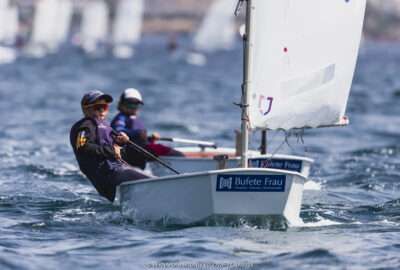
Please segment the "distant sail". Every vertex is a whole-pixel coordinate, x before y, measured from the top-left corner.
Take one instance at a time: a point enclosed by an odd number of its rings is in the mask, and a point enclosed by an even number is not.
[[[0,43],[7,45],[15,45],[16,39],[18,34],[19,26],[18,14],[18,10],[17,6],[2,6],[1,4],[0,9],[0,21],[1,19],[0,26]]]
[[[56,49],[58,45],[58,41],[55,34],[57,32],[58,10],[58,0],[42,0],[37,3],[35,11],[33,26],[33,31],[31,41],[31,43],[43,45],[52,50]]]
[[[124,44],[133,45],[137,43],[140,39],[141,32],[142,28],[143,6],[143,0],[122,0],[118,6],[116,13],[116,17],[113,28],[112,39],[114,44]]]
[[[253,75],[250,79],[250,124],[252,128],[265,129],[282,129],[286,130],[294,128],[329,126],[340,124],[343,120],[356,63],[361,36],[366,0],[349,1],[327,0],[287,1],[265,0],[255,0],[253,37],[251,41],[253,50],[250,69]]]
[[[109,21],[108,16],[108,8],[106,4],[103,0],[93,0],[87,3],[83,11],[82,17],[81,32],[83,43],[83,48],[88,52],[94,52],[99,44],[106,41],[108,34],[108,25]]]
[[[71,1],[72,0],[58,0],[58,23],[57,30],[55,34],[59,43],[63,43],[67,41],[69,33],[72,16],[73,10],[73,5]]]
[[[0,64],[11,63],[15,61],[17,57],[17,53],[15,49],[9,46],[15,45],[16,38],[18,31],[18,11],[16,6],[10,6],[8,0],[0,0]]]
[[[234,44],[235,33],[234,22],[234,10],[237,1],[229,0],[214,0],[201,23],[199,28],[194,37],[193,42],[193,48],[198,51],[205,52],[210,52],[218,50],[227,50],[232,48]]]
[[[7,17],[6,19],[7,14],[7,10],[9,6],[9,0],[0,0],[0,44],[4,39],[4,38],[6,30],[6,23]]]

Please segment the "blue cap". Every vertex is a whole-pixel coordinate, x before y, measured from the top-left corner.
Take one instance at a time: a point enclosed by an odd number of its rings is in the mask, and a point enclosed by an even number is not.
[[[81,101],[81,106],[84,106],[92,104],[97,100],[101,98],[104,98],[107,103],[111,103],[113,100],[113,98],[109,95],[102,92],[98,90],[92,90],[94,91],[87,92],[83,97]]]

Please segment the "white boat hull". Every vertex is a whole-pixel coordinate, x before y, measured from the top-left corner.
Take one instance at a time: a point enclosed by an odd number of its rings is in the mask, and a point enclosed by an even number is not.
[[[200,53],[192,52],[191,52],[187,54],[185,58],[187,62],[188,63],[192,65],[202,66],[205,65],[206,61],[206,56]]]
[[[127,45],[118,45],[113,48],[112,52],[114,56],[115,57],[121,59],[128,59],[133,57],[134,53],[134,51],[132,47]]]
[[[211,157],[214,155],[219,155],[223,154],[234,155],[236,150],[232,148],[221,148],[213,149],[209,148],[203,149],[199,147],[181,147],[183,148],[175,148],[190,157],[182,157],[164,156],[158,157],[163,161],[175,169],[182,173],[209,171],[216,169],[216,161]],[[256,168],[263,168],[268,161],[267,168],[276,169],[299,172],[308,179],[310,166],[313,161],[312,159],[298,156],[275,154],[271,160],[271,154],[262,155],[258,153],[254,153],[250,152],[249,159],[249,167]],[[172,171],[157,162],[150,162],[148,165],[150,170],[153,175],[162,176],[174,174]],[[240,157],[233,156],[228,158],[226,161],[226,168],[236,168],[240,167]],[[199,154],[199,157],[191,157],[189,156],[194,153]],[[200,156],[204,153],[203,157]]]
[[[17,56],[17,53],[15,49],[7,47],[0,46],[0,64],[7,64],[12,63],[16,60]]]
[[[285,220],[289,226],[301,223],[299,216],[301,205],[304,184],[307,180],[304,176],[298,173],[271,169],[260,169],[250,168],[248,169],[231,169],[176,175],[126,182],[120,185],[120,198],[123,214],[131,217],[136,221],[163,221],[169,224],[188,224],[206,220],[214,216],[259,217],[278,216]]]

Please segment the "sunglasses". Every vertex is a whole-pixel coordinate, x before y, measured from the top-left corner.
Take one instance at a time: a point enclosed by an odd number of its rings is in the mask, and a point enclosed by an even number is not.
[[[109,104],[107,103],[93,103],[95,104],[90,104],[82,107],[85,108],[91,108],[96,111],[98,111],[102,110],[107,111],[109,108]]]
[[[125,106],[130,109],[140,109],[142,106],[143,105],[139,103],[139,104],[126,103]]]

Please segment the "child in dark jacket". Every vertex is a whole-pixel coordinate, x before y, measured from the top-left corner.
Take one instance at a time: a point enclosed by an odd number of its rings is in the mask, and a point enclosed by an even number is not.
[[[109,201],[113,202],[116,194],[116,187],[122,182],[141,179],[152,177],[151,176],[135,170],[124,165],[120,160],[125,144],[129,139],[127,135],[121,132],[117,136],[113,134],[113,129],[104,121],[108,113],[109,104],[113,100],[111,96],[96,90],[88,92],[84,95],[81,101],[81,105],[84,117],[72,126],[70,134],[70,142],[81,170],[89,179],[100,195],[106,197]]]

